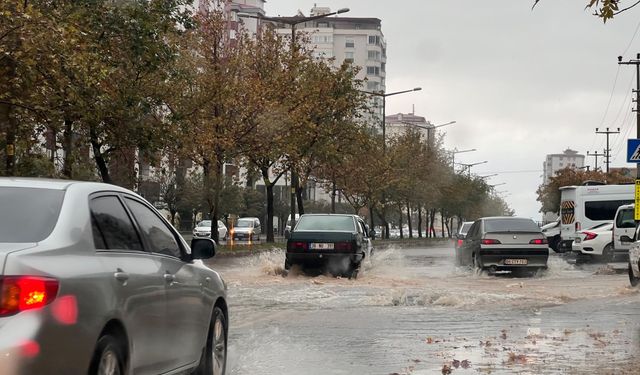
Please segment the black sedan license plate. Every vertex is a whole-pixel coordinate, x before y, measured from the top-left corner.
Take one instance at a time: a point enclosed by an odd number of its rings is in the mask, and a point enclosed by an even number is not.
[[[526,265],[528,264],[528,260],[526,259],[505,259],[504,262],[505,265]]]
[[[311,243],[310,245],[310,249],[317,250],[333,250],[334,248],[334,244],[332,243]]]

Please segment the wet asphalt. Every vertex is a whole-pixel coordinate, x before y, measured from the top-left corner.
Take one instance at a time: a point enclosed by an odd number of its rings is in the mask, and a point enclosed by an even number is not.
[[[285,253],[278,250],[247,257],[214,259],[210,265],[222,274],[229,288],[230,322],[227,374],[479,374],[640,374],[635,358],[640,354],[640,293],[628,285],[627,275],[603,264],[576,265],[555,254],[550,257],[548,272],[531,277],[478,274],[466,268],[454,266],[453,247],[442,246],[437,248],[391,249],[377,251],[356,280],[307,273],[296,268],[286,277],[281,276]]]

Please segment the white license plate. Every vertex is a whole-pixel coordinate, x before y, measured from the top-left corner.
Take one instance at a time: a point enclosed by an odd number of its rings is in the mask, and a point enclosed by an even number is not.
[[[311,243],[310,245],[310,249],[319,250],[330,250],[334,249],[334,244],[332,243]]]
[[[505,265],[526,265],[528,264],[528,260],[526,259],[505,259],[504,262]]]

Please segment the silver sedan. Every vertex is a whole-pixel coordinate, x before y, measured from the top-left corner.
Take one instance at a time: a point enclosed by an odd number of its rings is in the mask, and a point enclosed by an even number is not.
[[[228,320],[225,284],[218,273],[205,266],[201,260],[215,255],[215,243],[210,239],[195,239],[189,247],[173,227],[143,198],[125,189],[106,184],[57,180],[0,178],[0,374],[172,374],[176,373],[225,374]]]

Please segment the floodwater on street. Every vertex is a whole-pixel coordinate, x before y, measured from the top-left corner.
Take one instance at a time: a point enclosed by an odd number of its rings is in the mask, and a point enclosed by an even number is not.
[[[224,276],[229,288],[230,328],[227,374],[246,374],[475,374],[479,373],[504,374],[635,374],[635,359],[640,352],[640,293],[629,287],[626,273],[614,272],[609,266],[600,264],[571,265],[555,253],[549,258],[549,271],[532,277],[478,274],[466,268],[454,266],[453,247],[409,249],[394,248],[376,251],[356,280],[337,278],[325,275],[308,275],[294,268],[287,277],[283,277],[284,251],[276,250],[248,257],[214,259],[210,264]]]

